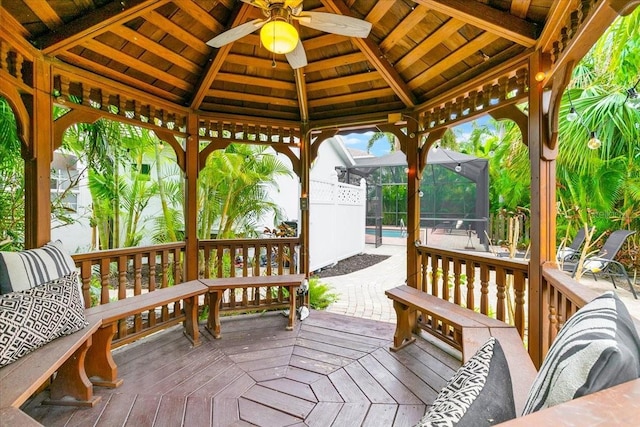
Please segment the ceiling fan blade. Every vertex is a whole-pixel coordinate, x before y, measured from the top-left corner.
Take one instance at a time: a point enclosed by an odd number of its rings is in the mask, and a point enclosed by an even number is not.
[[[298,19],[301,25],[321,31],[352,37],[364,38],[368,36],[372,26],[370,22],[356,18],[329,13],[319,12],[303,12],[293,19]]]
[[[206,44],[213,47],[218,48],[235,41],[261,28],[267,21],[262,19],[256,19],[233,28],[222,33],[207,42]]]
[[[303,67],[307,65],[307,59],[305,51],[302,43],[299,39],[298,43],[293,51],[286,54],[286,57],[292,69],[298,69]]]

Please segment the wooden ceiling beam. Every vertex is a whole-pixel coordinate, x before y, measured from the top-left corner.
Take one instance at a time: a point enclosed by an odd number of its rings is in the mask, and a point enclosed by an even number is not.
[[[395,27],[380,44],[380,49],[386,53],[392,48],[409,32],[424,19],[425,16],[429,13],[429,9],[422,5],[418,5],[407,17],[403,19],[401,24]]]
[[[57,31],[48,33],[35,40],[35,45],[41,48],[44,54],[54,56],[61,52],[81,43],[88,38],[92,38],[134,18],[160,6],[168,2],[170,0],[129,0],[125,2],[111,2],[101,8],[92,11],[60,27]]]
[[[414,107],[417,103],[416,98],[395,68],[386,58],[380,48],[370,37],[364,38],[354,38],[350,39],[363,53],[374,68],[380,73],[383,78],[402,102],[409,108]],[[343,0],[322,0],[322,3],[332,12],[347,16],[352,16],[348,7]]]
[[[143,18],[148,22],[161,29],[191,48],[206,56],[209,56],[211,48],[204,42],[170,20],[154,10],[144,15]]]
[[[529,8],[531,0],[512,0],[510,11],[511,14],[517,17],[522,19],[526,18]]]
[[[328,46],[330,46],[345,42],[349,40],[349,38],[345,36],[334,34],[328,33],[324,33],[321,35],[316,37],[305,39],[303,43],[304,47],[307,52],[318,49],[324,49]]]
[[[194,109],[199,109],[199,108],[223,64],[226,60],[233,44],[232,42],[216,50],[213,47],[210,51],[210,57],[208,62],[208,66],[202,74],[201,78],[197,85],[192,99],[189,106]],[[230,21],[230,27],[234,27],[245,22],[247,18],[250,14],[253,7],[246,3],[240,3],[235,10],[236,14]]]
[[[376,98],[391,97],[395,95],[395,92],[389,88],[382,89],[378,89],[347,94],[313,100],[308,101],[311,107],[317,107],[358,101],[374,99]]]
[[[228,54],[226,60],[228,63],[250,67],[269,69],[273,68],[273,60],[264,58],[258,58],[251,56],[236,54]],[[276,68],[286,67],[290,68],[287,62],[280,60],[276,60]]]
[[[408,82],[409,88],[416,88],[424,84],[431,79],[444,71],[457,64],[466,58],[476,53],[483,48],[498,39],[500,37],[495,34],[486,32],[482,34],[438,62]]]
[[[498,36],[522,45],[528,47],[534,46],[537,40],[539,30],[537,26],[529,22],[515,16],[507,12],[503,12],[480,2],[475,1],[455,0],[414,0],[415,2],[423,5],[433,10],[461,20],[480,29],[490,32]]]
[[[357,63],[367,61],[367,57],[361,52],[360,51],[350,54],[342,55],[327,59],[323,60],[315,61],[309,64],[305,68],[305,72],[309,73],[314,72],[322,71],[324,70]]]
[[[338,87],[342,87],[354,84],[363,83],[372,81],[381,80],[382,78],[379,72],[375,71],[362,73],[341,77],[313,82],[307,83],[307,90],[310,92],[331,89]]]
[[[391,8],[395,2],[391,1],[377,1],[374,6],[364,19],[367,21],[373,23],[377,22],[383,18]]]
[[[244,102],[254,102],[289,107],[298,108],[298,103],[296,99],[278,98],[273,96],[269,96],[254,94],[234,92],[225,90],[212,89],[207,92],[207,96],[233,100]]]
[[[27,7],[51,30],[55,30],[64,25],[63,20],[59,17],[55,11],[48,2],[44,2],[40,0],[24,0]]]
[[[144,62],[137,58],[132,57],[118,50],[95,40],[89,39],[84,42],[82,46],[91,50],[100,55],[118,62],[139,72],[143,73],[155,79],[160,79],[166,83],[186,91],[192,90],[193,86],[184,80]]]
[[[296,87],[295,83],[287,81],[251,76],[221,72],[220,71],[217,75],[216,81],[220,81],[262,87],[267,87],[273,89],[284,90],[292,92],[296,92]]]
[[[201,71],[201,67],[183,56],[167,48],[153,40],[148,38],[125,26],[122,26],[118,28],[116,35],[123,38],[129,42],[134,44],[166,61],[183,69],[193,74],[199,75]]]
[[[219,33],[225,29],[223,24],[218,21],[205,10],[200,7],[197,2],[191,1],[175,1],[176,6],[192,17],[206,27],[210,29],[215,33]]]
[[[434,48],[442,43],[466,24],[464,22],[454,18],[453,17],[421,42],[414,48],[398,61],[395,63],[395,68],[401,73],[423,57]]]

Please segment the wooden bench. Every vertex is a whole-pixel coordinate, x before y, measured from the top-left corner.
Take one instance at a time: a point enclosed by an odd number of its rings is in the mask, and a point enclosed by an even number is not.
[[[89,325],[76,333],[59,338],[12,363],[0,369],[0,409],[3,425],[40,425],[20,411],[19,407],[56,373],[55,379],[50,384],[50,397],[44,404],[83,406],[93,406],[101,398],[93,396],[93,386],[117,387],[122,384],[122,380],[117,378],[117,367],[111,355],[113,337],[117,330],[119,322],[128,317],[178,301],[184,301],[185,321],[185,334],[194,346],[200,345],[198,322],[198,296],[206,294],[209,289],[197,280],[170,287],[161,289],[88,309],[85,312]],[[12,419],[16,424],[8,422]]]
[[[113,337],[117,331],[119,323],[128,317],[179,301],[183,300],[185,314],[184,333],[194,347],[200,345],[200,341],[198,325],[198,297],[207,293],[208,288],[199,281],[195,280],[170,287],[158,289],[154,291],[91,308],[86,311],[88,319],[101,319],[101,326],[95,333],[93,339],[94,344],[88,351],[85,367],[91,381],[95,385],[109,387],[118,387],[123,381],[117,378],[117,367],[111,355]],[[167,327],[167,323],[160,326]],[[149,329],[149,333],[156,329]]]
[[[50,383],[50,398],[42,403],[47,404],[83,406],[93,406],[100,400],[100,396],[93,396],[93,389],[86,373],[84,365],[88,349],[92,343],[92,335],[100,328],[101,322],[98,318],[90,320],[89,325],[77,332],[56,339],[0,369],[0,408],[4,424],[9,418],[20,422],[13,425],[25,425],[24,421],[31,418],[19,411],[19,407],[57,372],[55,379]],[[38,425],[34,419],[32,425]]]
[[[296,290],[305,279],[305,274],[292,274],[291,275],[263,276],[205,279],[200,281],[208,287],[209,297],[209,313],[207,325],[207,330],[217,339],[221,338],[220,315],[223,294],[227,290],[243,289],[242,301],[236,305],[234,299],[224,311],[239,312],[245,312],[255,310],[283,308],[289,308],[287,330],[293,329],[296,312]],[[258,292],[253,300],[249,302],[247,288],[267,288],[266,296],[263,300]],[[271,289],[277,287],[287,288],[289,296],[286,300],[282,297],[272,298]]]
[[[397,322],[392,351],[396,351],[415,341],[414,333],[418,332],[417,315],[418,310],[422,315],[424,324],[428,327],[423,329],[462,352],[462,363],[470,359],[489,338],[496,337],[504,351],[510,369],[517,414],[521,413],[530,387],[536,377],[536,370],[515,327],[452,303],[405,285],[402,285],[385,291],[388,298],[392,299],[397,318]]]

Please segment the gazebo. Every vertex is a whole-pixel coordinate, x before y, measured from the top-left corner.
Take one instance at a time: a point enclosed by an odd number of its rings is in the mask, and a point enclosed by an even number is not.
[[[268,252],[266,266],[243,264],[234,274],[256,279],[263,274],[308,273],[310,167],[322,142],[339,133],[376,129],[395,134],[406,157],[408,194],[406,283],[411,288],[494,317],[496,322],[510,321],[525,344],[532,363],[538,368],[565,320],[593,296],[556,267],[556,164],[560,100],[575,65],[616,17],[632,13],[639,0],[520,0],[498,1],[431,0],[123,0],[4,0],[0,6],[0,91],[15,113],[25,164],[26,246],[33,249],[49,242],[51,233],[50,174],[53,151],[61,145],[63,133],[72,125],[107,118],[150,129],[175,151],[178,165],[184,174],[185,202],[185,240],[169,244],[74,255],[87,302],[92,274],[101,284],[101,305],[110,305],[110,270],[116,271],[118,300],[140,297],[143,271],[161,271],[159,280],[151,279],[149,291],[209,278],[222,277],[222,254]],[[420,223],[419,185],[433,148],[448,128],[485,114],[515,121],[529,150],[531,169],[531,249],[529,262],[478,256],[416,244]],[[231,144],[265,144],[289,157],[300,180],[300,236],[250,240],[198,240],[197,235],[197,179],[208,155]],[[175,310],[162,306],[162,324],[136,313],[131,322],[114,322],[114,346],[125,344],[174,323],[184,322],[198,342],[193,308],[181,313],[178,303]],[[236,381],[213,410],[215,414],[260,414],[246,393],[274,396],[264,387],[257,389]],[[288,36],[294,50],[284,54],[257,33],[267,20],[290,21],[298,36]],[[559,406],[552,422],[561,424],[558,414],[587,421],[603,410],[595,396],[592,406],[572,402]],[[370,336],[377,326],[360,326],[354,319],[328,319],[322,330],[340,334],[317,346],[333,344],[346,336],[334,331],[340,325]],[[609,390],[613,417],[633,417],[631,394]],[[254,310],[265,301],[252,297],[250,281],[225,308]],[[384,363],[370,359],[351,372],[353,376],[398,360],[385,356]],[[300,374],[306,351],[296,352],[286,372]],[[297,414],[290,424],[313,412],[306,403],[287,411]],[[438,334],[438,325],[421,319],[415,326]],[[66,114],[53,118],[55,105],[66,108]],[[308,372],[303,380],[328,382]],[[269,291],[269,304],[285,294]],[[250,340],[246,347],[258,351],[260,342]],[[352,414],[363,408],[343,402]],[[248,337],[256,325],[244,320]],[[275,397],[270,410],[285,405]],[[330,403],[317,410],[328,416]],[[307,327],[319,334],[322,327],[312,324]],[[477,278],[479,294],[474,298],[473,285]],[[528,102],[526,114],[516,105]],[[290,262],[293,252],[299,255],[299,262]],[[507,300],[513,300],[513,311],[507,310]],[[281,371],[267,363],[274,376]],[[135,296],[128,297],[127,287],[134,289]],[[42,423],[56,414],[45,413]],[[151,370],[150,362],[137,368]],[[151,318],[155,311],[144,305]],[[263,363],[261,356],[250,363]]]

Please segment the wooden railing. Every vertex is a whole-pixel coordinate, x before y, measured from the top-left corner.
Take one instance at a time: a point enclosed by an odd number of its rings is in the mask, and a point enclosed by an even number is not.
[[[299,238],[267,238],[265,239],[255,239],[201,240],[199,246],[201,254],[200,278],[240,277],[277,276],[298,273]],[[284,301],[296,297],[289,294],[285,286],[269,287],[246,286],[241,288],[230,287],[221,294],[220,311],[224,313],[251,312],[261,308],[263,304],[255,304],[259,301]]]
[[[522,260],[484,256],[432,247],[417,246],[420,263],[419,276],[417,281],[419,289],[430,294],[486,315],[511,324],[515,326],[521,337],[525,337],[525,307],[528,273],[528,263]]]
[[[78,268],[86,307],[106,304],[184,282],[184,252],[186,246],[184,242],[142,247],[132,247],[72,255]],[[200,278],[268,276],[297,273],[299,238],[270,238],[272,239],[205,240],[200,242]],[[124,339],[131,341],[163,327],[178,323],[184,320],[183,308],[180,301],[124,319],[119,325],[119,330],[114,339],[114,346]],[[233,309],[240,312],[242,298],[235,299],[227,290],[223,303],[223,308],[229,306],[229,301],[234,300]],[[283,298],[284,288],[269,288],[266,292],[273,292],[278,298]],[[252,293],[251,298],[255,299],[254,292],[260,292],[259,288],[238,289],[238,292]]]
[[[297,273],[299,238],[238,239],[200,240],[199,248],[203,256],[201,255],[200,278],[228,277],[245,277],[265,275],[269,276],[274,275],[293,274]]]
[[[184,242],[173,243],[143,247],[132,247],[91,252],[72,256],[80,270],[80,275],[86,307],[93,305],[106,304],[113,300],[118,300],[163,288],[182,282]]]
[[[540,289],[541,303],[530,300],[528,273],[529,269],[528,262],[518,259],[502,258],[491,255],[482,255],[425,246],[418,246],[419,276],[417,281],[419,289],[430,294],[491,317],[514,325],[531,351],[533,347],[541,349],[542,358],[546,354],[558,331],[567,319],[590,300],[596,297],[597,293],[582,285],[560,270],[552,263],[545,264],[543,268],[543,282]],[[527,332],[530,326],[527,317],[527,307],[532,304],[539,307],[539,328],[541,339],[540,343],[529,342]],[[430,328],[430,323],[420,322],[420,327],[426,329]]]

